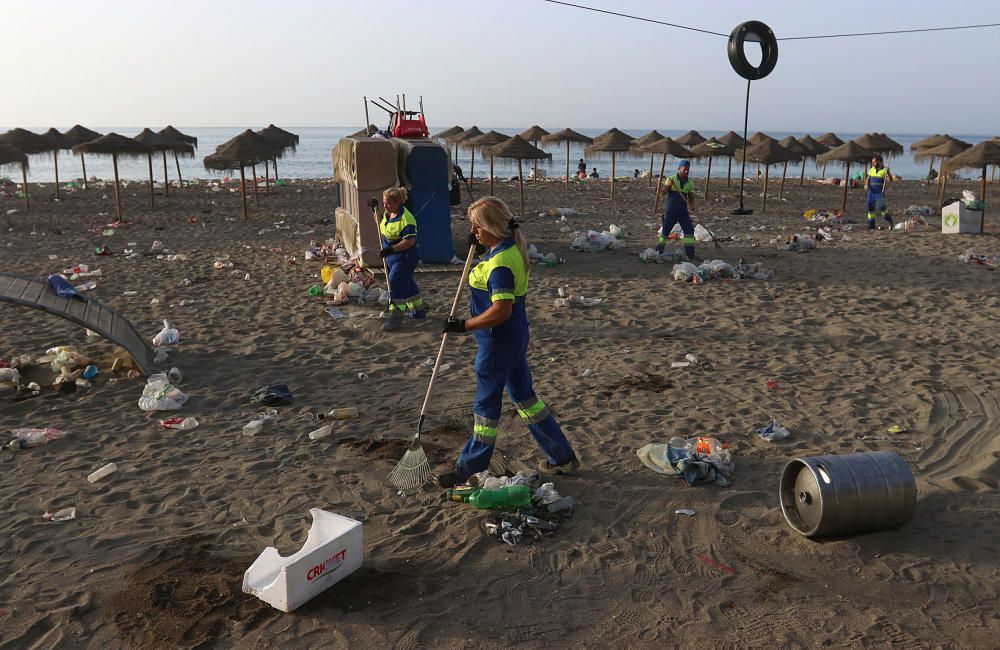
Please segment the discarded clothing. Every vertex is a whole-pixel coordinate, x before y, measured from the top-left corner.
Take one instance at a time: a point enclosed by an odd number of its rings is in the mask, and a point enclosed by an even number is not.
[[[256,390],[250,400],[252,404],[261,404],[270,406],[285,405],[292,403],[293,399],[290,390],[286,385],[280,384],[273,384],[264,386]]]
[[[695,451],[692,442],[675,436],[669,443],[651,443],[637,450],[637,455],[643,464],[654,471],[665,475],[682,477],[689,486],[710,483],[725,487],[730,485],[730,478],[735,469],[735,464],[726,450],[721,454],[708,454]]]

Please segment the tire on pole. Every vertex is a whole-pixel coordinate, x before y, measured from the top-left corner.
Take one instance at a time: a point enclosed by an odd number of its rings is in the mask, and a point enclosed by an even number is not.
[[[759,21],[747,21],[735,27],[729,38],[728,45],[728,56],[732,67],[740,76],[750,81],[762,79],[770,74],[775,68],[778,57],[778,47],[777,40],[772,30],[765,24]],[[761,63],[756,66],[750,63],[745,54],[744,45],[747,40],[760,43],[762,52]]]

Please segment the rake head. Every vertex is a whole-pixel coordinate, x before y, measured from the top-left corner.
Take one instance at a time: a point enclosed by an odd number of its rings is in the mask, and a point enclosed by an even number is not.
[[[388,476],[389,482],[399,490],[411,490],[424,483],[432,475],[429,461],[420,443],[419,438],[415,438],[397,465]]]

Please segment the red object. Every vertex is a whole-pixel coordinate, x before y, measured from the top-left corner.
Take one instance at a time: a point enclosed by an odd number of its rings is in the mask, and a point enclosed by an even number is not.
[[[773,390],[777,389],[779,386],[779,384],[777,380],[768,380],[767,383],[767,388]]]
[[[167,418],[160,421],[161,426],[165,428],[173,428],[173,425],[177,425],[183,422],[185,418],[180,416],[172,416],[174,417]]]
[[[716,561],[704,555],[697,555],[697,559],[709,565],[732,574],[736,574],[736,571],[732,568]]]
[[[406,119],[402,117],[396,119],[392,129],[392,136],[402,138],[429,138],[429,130],[424,120],[424,116],[420,114],[418,119]]]

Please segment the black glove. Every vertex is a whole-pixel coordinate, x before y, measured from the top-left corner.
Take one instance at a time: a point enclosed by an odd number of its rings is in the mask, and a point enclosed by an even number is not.
[[[450,315],[445,322],[442,331],[444,333],[465,333],[466,331],[465,320]]]
[[[395,253],[395,251],[392,246],[388,246],[380,250],[380,258],[385,258]]]
[[[467,249],[469,247],[475,246],[475,255],[482,255],[486,250],[486,246],[480,243],[476,238],[474,234],[470,233],[467,240],[466,245]]]

